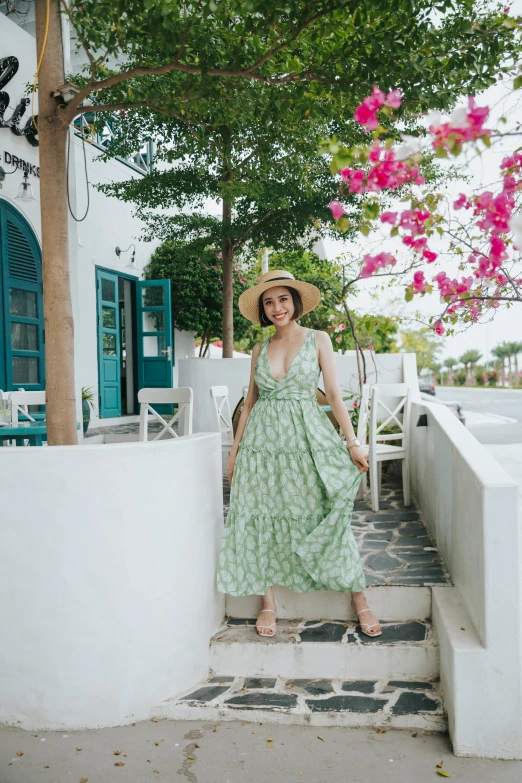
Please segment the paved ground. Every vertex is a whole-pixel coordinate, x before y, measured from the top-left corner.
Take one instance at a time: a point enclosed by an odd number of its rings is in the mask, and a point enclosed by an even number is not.
[[[380,734],[374,729],[322,728],[233,723],[177,722],[160,721],[139,723],[135,726],[78,732],[40,732],[36,735],[12,729],[0,730],[0,783],[102,783],[174,783],[185,780],[191,783],[288,783],[292,782],[329,783],[356,781],[371,783],[422,783],[444,779],[437,774],[437,763],[457,783],[518,783],[522,778],[522,762],[455,758],[446,734],[394,729]]]
[[[445,400],[455,400],[460,401],[467,419],[467,425],[479,441],[485,444],[522,443],[522,389],[465,388],[459,387],[436,387],[436,397]],[[495,417],[506,417],[512,421],[506,422]]]

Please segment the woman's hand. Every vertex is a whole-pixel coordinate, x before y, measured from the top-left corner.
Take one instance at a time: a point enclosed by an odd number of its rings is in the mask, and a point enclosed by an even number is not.
[[[234,469],[236,457],[236,454],[231,452],[227,463],[227,472],[230,486],[232,484],[232,480]]]
[[[365,451],[362,447],[354,445],[348,449],[352,461],[357,468],[363,473],[368,471],[368,462],[367,457]]]

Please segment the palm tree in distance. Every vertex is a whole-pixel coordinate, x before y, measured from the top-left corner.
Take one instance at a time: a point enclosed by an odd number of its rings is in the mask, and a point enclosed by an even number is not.
[[[511,355],[506,342],[503,342],[491,350],[491,353],[497,360],[496,364],[498,368],[499,372],[499,376],[500,384],[504,387],[506,380],[506,359]]]
[[[481,353],[475,349],[470,349],[463,354],[460,358],[460,362],[466,366],[466,381],[468,385],[476,385],[475,368],[482,355]]]
[[[511,341],[506,344],[506,349],[510,349],[510,356],[509,358],[511,366],[511,357],[514,361],[514,372],[513,385],[518,386],[520,383],[519,366],[518,361],[518,357],[522,352],[522,342],[515,341]]]
[[[444,360],[444,367],[448,369],[447,385],[453,385],[454,383],[453,369],[458,363],[458,359],[451,357]]]

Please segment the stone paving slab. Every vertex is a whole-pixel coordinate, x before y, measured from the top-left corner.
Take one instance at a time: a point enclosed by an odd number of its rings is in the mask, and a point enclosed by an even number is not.
[[[250,719],[260,719],[277,722],[297,722],[312,723],[316,725],[354,725],[361,720],[364,725],[394,725],[427,727],[443,729],[446,723],[438,678],[394,681],[386,679],[367,680],[271,678],[270,684],[263,684],[263,678],[236,677],[231,683],[228,676],[221,679],[216,674],[206,685],[201,685],[180,698],[165,701],[165,715],[193,715],[195,720],[207,712],[209,719],[241,720],[247,712]],[[217,694],[214,683],[222,683]]]
[[[368,586],[383,585],[451,585],[451,579],[416,506],[404,507],[401,485],[393,479],[387,479],[383,484],[379,511],[373,513],[368,494],[366,500],[355,502],[352,520],[352,529],[358,545]],[[224,478],[224,509],[225,519],[228,512],[230,491],[228,479]]]
[[[359,623],[341,620],[335,621],[297,619],[293,620],[279,619],[276,636],[260,636],[255,629],[256,618],[228,618],[225,625],[212,638],[211,643],[233,644],[237,642],[257,645],[276,644],[303,644],[310,643],[354,645],[366,644],[381,645],[431,645],[435,643],[432,627],[429,622],[417,620],[402,622],[382,622],[382,636],[370,637],[362,633]]]

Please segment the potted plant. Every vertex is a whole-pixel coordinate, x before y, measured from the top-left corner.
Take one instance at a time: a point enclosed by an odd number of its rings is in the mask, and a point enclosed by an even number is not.
[[[91,416],[91,409],[94,410],[94,405],[95,395],[92,387],[84,387],[81,388],[82,402],[83,434],[87,434]]]

